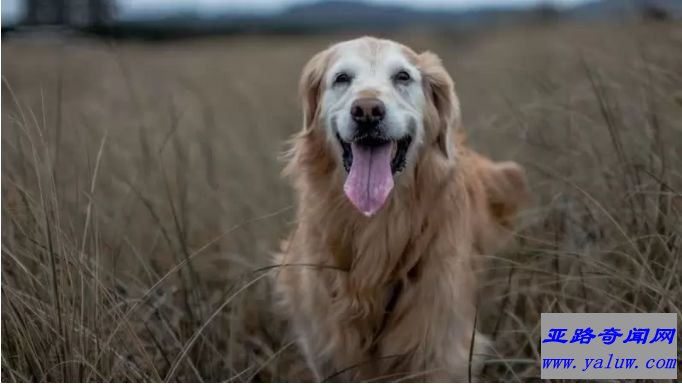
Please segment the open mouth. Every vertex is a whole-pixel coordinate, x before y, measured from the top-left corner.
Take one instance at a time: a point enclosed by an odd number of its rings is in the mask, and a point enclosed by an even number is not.
[[[391,163],[391,174],[397,174],[404,170],[406,163],[406,154],[412,139],[410,134],[398,140],[393,140],[385,138],[367,137],[355,140],[351,143],[343,140],[337,132],[336,136],[343,150],[342,159],[345,170],[350,173],[353,162],[353,155],[352,144],[357,144],[358,147],[363,147],[369,149],[373,149],[385,146],[390,145],[392,150]]]
[[[356,139],[351,142],[345,142],[337,133],[337,137],[343,150],[343,164],[348,174],[343,188],[346,195],[357,209],[367,216],[372,216],[383,206],[394,185],[393,175],[400,172],[405,168],[407,151],[412,140],[409,135],[399,140],[391,140],[383,137],[367,136]]]

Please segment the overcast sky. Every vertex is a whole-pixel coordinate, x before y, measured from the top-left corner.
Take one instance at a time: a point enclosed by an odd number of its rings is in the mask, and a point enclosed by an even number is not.
[[[244,12],[275,12],[293,4],[309,3],[317,0],[116,0],[119,6],[120,16],[125,17],[131,17],[143,13],[171,13],[182,10],[195,10],[201,13],[207,13],[230,10]],[[507,6],[522,7],[546,3],[550,3],[560,6],[569,6],[584,2],[588,0],[364,0],[371,3],[394,4],[420,8],[462,9],[486,6]],[[26,0],[1,0],[2,16],[3,23],[13,23],[23,14],[23,5]]]

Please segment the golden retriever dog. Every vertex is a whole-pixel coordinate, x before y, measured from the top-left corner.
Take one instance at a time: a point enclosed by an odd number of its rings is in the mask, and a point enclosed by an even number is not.
[[[453,82],[436,55],[429,52],[419,54],[394,41],[365,37],[336,44],[314,56],[304,68],[301,83],[304,114],[302,130],[294,137],[285,172],[294,182],[298,206],[295,228],[276,262],[275,288],[315,380],[392,380],[453,381],[470,379],[478,349],[484,345],[484,338],[475,332],[477,285],[476,273],[483,255],[495,251],[509,236],[513,217],[528,195],[524,170],[513,162],[496,163],[467,148],[463,134],[459,133],[460,109]]]

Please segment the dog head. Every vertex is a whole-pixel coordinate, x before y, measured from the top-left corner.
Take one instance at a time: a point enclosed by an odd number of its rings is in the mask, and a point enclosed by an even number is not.
[[[446,160],[453,157],[455,143],[450,137],[459,122],[459,103],[454,92],[454,84],[436,56],[428,52],[418,54],[407,47],[391,41],[366,37],[337,44],[314,56],[304,68],[301,84],[304,112],[304,131],[322,130],[339,169],[345,173],[344,192],[356,208],[368,216],[375,214],[384,204],[401,174],[409,172],[425,148],[435,147]]]

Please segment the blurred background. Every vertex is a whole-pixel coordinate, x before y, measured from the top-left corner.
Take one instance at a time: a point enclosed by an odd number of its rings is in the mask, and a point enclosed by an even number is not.
[[[310,377],[285,323],[273,307],[267,275],[276,269],[270,256],[292,228],[292,191],[280,174],[287,139],[300,128],[301,108],[296,89],[302,66],[316,52],[337,41],[368,34],[399,40],[418,51],[431,50],[439,54],[455,82],[462,105],[464,125],[473,147],[496,160],[516,160],[528,171],[534,203],[521,215],[515,242],[502,254],[485,256],[478,327],[494,340],[494,352],[486,362],[483,381],[539,381],[539,321],[541,312],[675,312],[682,319],[682,1],[672,0],[394,0],[341,1],[283,0],[2,0],[2,381],[291,381]]]
[[[397,0],[194,0],[177,1],[166,0],[5,0],[2,5],[2,22],[4,30],[25,26],[62,26],[76,29],[105,31],[119,35],[146,37],[172,37],[233,32],[294,32],[305,33],[338,30],[356,31],[360,29],[373,30],[422,26],[452,29],[480,28],[495,23],[528,21],[536,19],[603,20],[636,16],[658,20],[679,19],[682,6],[676,0],[602,0],[429,0],[421,1]]]

